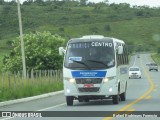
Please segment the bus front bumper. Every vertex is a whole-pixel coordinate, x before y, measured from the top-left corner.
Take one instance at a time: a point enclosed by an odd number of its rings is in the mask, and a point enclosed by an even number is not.
[[[108,84],[108,83],[95,84],[93,85],[87,84],[89,85],[85,84],[78,84],[80,85],[74,84],[67,82],[68,83],[64,83],[64,87],[65,85],[64,89],[65,93],[64,91],[65,96],[102,96],[109,97],[113,95],[117,95],[118,93],[118,84],[112,83]]]

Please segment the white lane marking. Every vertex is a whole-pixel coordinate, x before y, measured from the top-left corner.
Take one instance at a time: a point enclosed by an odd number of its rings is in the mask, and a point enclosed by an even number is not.
[[[65,103],[63,103],[61,104],[49,107],[43,109],[37,110],[35,111],[44,111],[50,109],[51,109],[65,105],[67,104]]]
[[[0,120],[4,120],[13,119],[13,117],[8,117],[10,118],[4,118],[0,119]]]
[[[136,60],[136,54],[135,57],[134,61],[133,66],[135,66]]]
[[[148,60],[148,56],[149,55],[145,54],[145,60]]]
[[[40,109],[32,112],[40,111],[44,111],[50,109],[51,109],[65,105],[67,104],[65,103],[61,103],[63,104],[60,104],[53,106],[42,109]],[[0,119],[1,120],[7,120],[15,118],[16,117],[10,117],[8,118],[9,117]]]
[[[136,60],[136,59],[136,55],[132,56],[134,57],[133,65],[131,62],[132,66],[135,66]]]

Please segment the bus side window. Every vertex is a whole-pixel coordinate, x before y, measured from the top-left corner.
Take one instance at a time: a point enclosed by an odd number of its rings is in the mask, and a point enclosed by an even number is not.
[[[117,57],[117,66],[122,65],[128,64],[128,53],[127,48],[124,44],[123,49],[123,54],[120,54],[116,53]]]

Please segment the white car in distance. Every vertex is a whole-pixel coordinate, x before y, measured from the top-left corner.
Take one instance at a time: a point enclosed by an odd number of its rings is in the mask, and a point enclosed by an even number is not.
[[[136,66],[133,66],[129,68],[129,79],[132,78],[141,78],[141,72],[140,68]]]

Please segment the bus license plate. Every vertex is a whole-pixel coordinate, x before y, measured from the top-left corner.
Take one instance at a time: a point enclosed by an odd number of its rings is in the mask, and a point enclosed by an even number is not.
[[[84,88],[90,88],[94,87],[94,84],[84,84]]]

